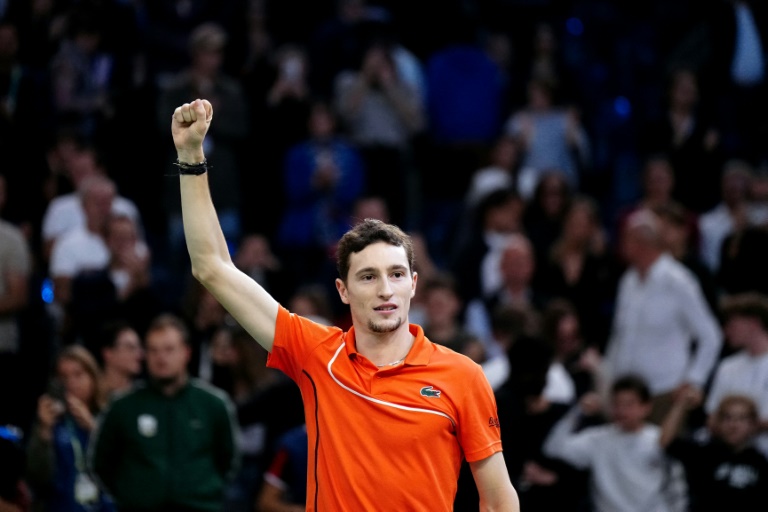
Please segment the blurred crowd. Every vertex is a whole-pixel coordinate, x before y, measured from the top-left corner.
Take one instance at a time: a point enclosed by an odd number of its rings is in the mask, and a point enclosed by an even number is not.
[[[234,262],[293,312],[347,329],[351,323],[334,287],[336,239],[357,220],[372,217],[396,223],[413,236],[419,280],[410,315],[431,341],[454,348],[481,364],[497,395],[506,461],[524,510],[606,511],[752,510],[768,492],[768,48],[768,7],[758,0],[662,0],[613,2],[606,0],[314,0],[0,0],[0,296],[0,473],[0,512],[113,510],[97,479],[81,481],[91,435],[112,397],[170,367],[144,342],[169,315],[189,353],[180,360],[186,374],[224,394],[234,410],[240,461],[221,470],[227,477],[222,510],[277,510],[279,500],[302,503],[303,412],[296,385],[264,366],[267,355],[190,274],[169,123],[175,107],[199,97],[211,101],[216,117],[206,140],[211,192]],[[470,473],[457,493],[456,511],[478,510]],[[154,436],[151,420],[138,428]]]

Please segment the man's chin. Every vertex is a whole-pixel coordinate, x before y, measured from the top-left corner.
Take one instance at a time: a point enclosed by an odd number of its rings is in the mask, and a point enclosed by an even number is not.
[[[388,321],[383,321],[379,322],[369,321],[368,327],[372,332],[377,333],[387,333],[395,331],[401,326],[403,321],[402,318],[399,318]]]

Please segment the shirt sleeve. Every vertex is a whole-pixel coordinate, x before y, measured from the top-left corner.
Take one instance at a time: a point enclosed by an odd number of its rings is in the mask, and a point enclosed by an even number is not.
[[[592,462],[592,456],[597,439],[595,427],[587,428],[579,432],[574,433],[580,414],[580,409],[576,405],[552,428],[543,446],[544,455],[554,458],[559,458],[580,469],[588,469]]]
[[[267,360],[267,366],[281,370],[293,380],[297,382],[305,365],[306,358],[317,346],[330,339],[338,336],[340,329],[336,327],[322,325],[303,317],[291,313],[283,307],[279,305],[276,323],[275,336],[273,346]]]
[[[722,342],[722,335],[719,323],[716,318],[711,312],[701,289],[697,282],[690,280],[683,289],[683,295],[681,304],[687,304],[682,310],[686,318],[688,326],[697,342],[697,346],[687,373],[686,380],[702,388],[705,384],[717,362],[720,353]]]
[[[460,444],[468,462],[475,462],[486,458],[502,450],[497,408],[494,393],[480,366],[478,365],[459,412],[457,432]]]

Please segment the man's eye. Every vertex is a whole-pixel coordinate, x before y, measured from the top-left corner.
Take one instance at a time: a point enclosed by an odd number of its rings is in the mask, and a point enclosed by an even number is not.
[[[396,278],[400,278],[404,277],[404,272],[403,272],[397,271],[399,272],[394,272],[393,275]]]

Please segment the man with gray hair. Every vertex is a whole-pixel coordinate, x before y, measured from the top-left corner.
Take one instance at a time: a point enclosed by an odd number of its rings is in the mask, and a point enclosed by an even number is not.
[[[722,343],[722,335],[718,321],[709,307],[698,282],[692,272],[664,249],[658,216],[649,209],[640,209],[629,216],[621,234],[621,251],[628,265],[620,280],[619,284],[611,334],[608,343],[603,367],[606,373],[605,382],[611,382],[613,376],[631,373],[643,377],[649,385],[654,400],[650,420],[655,423],[661,421],[678,393],[692,388],[702,401],[704,387],[718,359]]]

